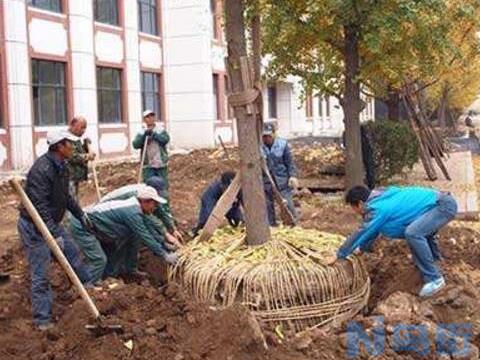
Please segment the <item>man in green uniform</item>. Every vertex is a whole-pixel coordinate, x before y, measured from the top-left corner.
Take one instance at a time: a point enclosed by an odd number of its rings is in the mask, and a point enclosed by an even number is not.
[[[177,259],[176,254],[169,251],[164,245],[162,240],[156,232],[149,230],[147,217],[152,214],[157,206],[162,200],[154,189],[148,186],[144,186],[137,191],[137,196],[122,200],[111,201],[97,204],[84,210],[93,225],[93,234],[85,231],[77,220],[72,220],[71,228],[73,237],[87,259],[91,267],[94,283],[108,276],[115,277],[122,273],[133,275],[137,273],[137,260],[140,244],[144,244],[155,254],[170,264],[174,264]]]
[[[143,119],[147,128],[144,131],[137,134],[132,143],[134,148],[142,151],[141,157],[145,148],[146,153],[143,168],[143,179],[145,183],[150,177],[158,176],[164,179],[168,188],[168,156],[167,145],[170,140],[169,134],[163,129],[157,127],[155,121],[156,120],[154,111],[146,110],[143,114]],[[147,143],[146,147],[144,147],[146,141]]]
[[[70,176],[70,192],[77,202],[79,199],[79,189],[80,183],[87,180],[88,176],[88,162],[95,159],[95,153],[89,152],[88,145],[91,141],[87,138],[82,141],[82,137],[87,129],[87,120],[83,117],[74,117],[70,122],[68,131],[73,135],[78,138],[73,144],[73,156],[68,160],[68,164]]]
[[[145,186],[145,185],[150,186],[155,189],[162,200],[158,205],[153,214],[162,223],[149,221],[147,225],[157,226],[158,230],[167,241],[177,247],[180,247],[183,241],[183,237],[176,227],[174,218],[171,212],[169,203],[168,192],[165,188],[165,183],[162,178],[154,176],[148,179],[145,184],[134,184],[121,187],[105,195],[100,201],[101,203],[114,200],[123,200],[137,196],[138,190]],[[167,232],[164,231],[166,227]]]

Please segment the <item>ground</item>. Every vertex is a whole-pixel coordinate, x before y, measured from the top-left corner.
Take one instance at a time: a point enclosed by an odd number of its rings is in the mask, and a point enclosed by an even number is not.
[[[150,273],[151,280],[126,285],[121,282],[107,283],[102,291],[92,291],[96,303],[109,320],[123,325],[125,333],[121,335],[112,334],[96,337],[84,329],[89,317],[85,307],[55,263],[52,267],[52,283],[55,294],[54,314],[58,323],[55,329],[45,334],[32,329],[28,269],[16,234],[17,200],[6,184],[0,187],[1,204],[0,231],[0,271],[11,273],[11,280],[0,287],[0,359],[143,359],[156,358],[177,360],[202,359],[346,359],[349,335],[346,323],[327,330],[317,330],[298,337],[283,339],[268,329],[264,329],[267,351],[257,324],[241,306],[221,311],[208,304],[196,304],[175,285],[161,285],[159,273],[162,267],[156,259],[142,251],[142,267]],[[421,284],[413,265],[405,242],[380,239],[371,254],[363,256],[370,273],[372,285],[370,300],[366,309],[354,319],[365,328],[369,335],[378,332],[378,316],[383,316],[386,337],[385,352],[374,358],[391,359],[440,359],[461,358],[478,359],[478,347],[480,343],[480,315],[477,310],[480,306],[480,227],[478,223],[456,221],[442,231],[440,241],[445,258],[441,265],[448,282],[447,288],[432,299],[421,301],[416,295]],[[232,149],[229,161],[220,150],[200,150],[190,154],[173,156],[170,164],[173,210],[183,231],[188,230],[194,225],[199,197],[206,185],[222,171],[236,168],[237,160]],[[303,192],[297,198],[301,213],[301,226],[347,235],[358,225],[359,219],[343,205],[341,195]],[[469,356],[453,357],[437,353],[441,348],[435,348],[435,340],[440,332],[436,326],[441,323],[472,324]],[[315,144],[308,147],[316,150],[312,154],[304,147],[296,145],[296,153],[301,175],[322,178],[319,169],[342,162],[332,147],[328,153],[319,148],[323,145]],[[403,323],[423,325],[427,332],[431,348],[423,348],[423,353],[399,349],[395,340],[395,326]],[[135,181],[137,162],[102,164],[99,178],[104,192]],[[90,182],[82,191],[82,204],[88,204],[94,200],[95,193]],[[363,347],[358,355],[357,359],[370,359],[369,355]],[[475,169],[480,180],[480,157],[475,157]],[[453,339],[461,346],[460,339]]]

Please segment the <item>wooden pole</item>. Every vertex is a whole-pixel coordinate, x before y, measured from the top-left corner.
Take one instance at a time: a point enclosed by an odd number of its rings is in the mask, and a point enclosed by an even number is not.
[[[138,175],[137,183],[139,183],[139,185],[142,181],[142,177],[144,162],[145,162],[147,145],[149,140],[149,136],[146,136],[145,139],[144,145],[142,151],[141,158]]]
[[[97,200],[100,201],[101,199],[101,194],[99,185],[98,176],[96,168],[96,161],[94,158],[90,163],[92,171],[94,182],[95,187],[97,196]],[[87,143],[88,154],[89,153],[90,155],[91,151],[90,144]]]
[[[100,313],[85,289],[83,285],[68,261],[52,235],[30,200],[17,179],[14,178],[9,180],[11,186],[18,194],[24,207],[25,207],[35,225],[50,249],[60,264],[63,269],[67,274],[70,280],[79,293],[81,297],[87,305],[89,311],[95,319],[99,319]]]

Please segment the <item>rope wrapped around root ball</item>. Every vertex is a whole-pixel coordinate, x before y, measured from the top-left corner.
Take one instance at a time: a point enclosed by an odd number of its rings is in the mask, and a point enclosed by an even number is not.
[[[259,321],[298,332],[311,328],[322,327],[351,318],[367,304],[370,288],[370,282],[367,271],[359,258],[353,255],[346,261],[338,262],[331,266],[322,263],[323,259],[332,254],[344,240],[342,236],[311,230],[278,227],[272,229],[272,240],[260,246],[247,246],[244,241],[245,230],[228,228],[217,230],[209,242],[193,241],[181,250],[178,264],[169,271],[169,279],[178,283],[199,301],[224,306],[241,303],[248,307]]]

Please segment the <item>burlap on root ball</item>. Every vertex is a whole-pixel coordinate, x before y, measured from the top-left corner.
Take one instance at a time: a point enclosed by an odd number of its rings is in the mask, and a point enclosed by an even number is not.
[[[178,283],[198,300],[224,306],[240,303],[248,307],[259,321],[267,323],[297,332],[316,327],[324,327],[335,321],[341,321],[351,318],[367,304],[370,288],[370,282],[367,271],[359,258],[353,255],[346,261],[338,262],[332,266],[322,264],[323,259],[334,252],[343,240],[342,236],[297,228],[272,228],[272,240],[260,246],[250,247],[244,243],[245,230],[236,230],[229,228],[218,230],[209,242],[193,241],[181,250],[179,262],[169,273],[169,279]]]

